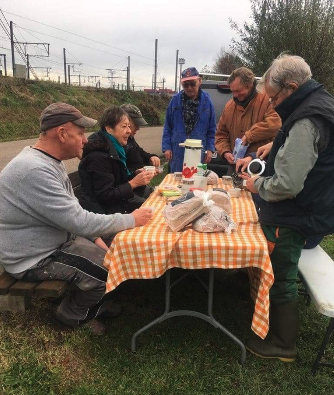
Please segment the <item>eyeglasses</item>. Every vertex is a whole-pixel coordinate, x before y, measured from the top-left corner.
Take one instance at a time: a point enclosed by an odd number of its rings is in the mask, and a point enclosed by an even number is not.
[[[191,87],[195,87],[196,85],[196,81],[190,81],[182,83],[182,87],[186,88]]]
[[[282,87],[272,98],[269,98],[269,102],[270,104],[274,104],[276,101],[279,95],[285,87],[286,86]]]

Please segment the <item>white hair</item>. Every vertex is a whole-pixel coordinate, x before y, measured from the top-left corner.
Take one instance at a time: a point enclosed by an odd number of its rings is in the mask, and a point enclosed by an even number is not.
[[[300,86],[306,82],[311,79],[312,75],[310,67],[302,57],[298,56],[284,54],[277,57],[272,63],[268,70],[267,70],[258,84],[258,90],[263,91],[265,83],[270,85],[273,89],[277,90],[285,88],[289,83],[293,82]]]

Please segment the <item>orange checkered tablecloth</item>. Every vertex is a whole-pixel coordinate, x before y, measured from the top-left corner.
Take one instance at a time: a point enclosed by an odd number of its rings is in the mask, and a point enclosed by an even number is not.
[[[173,232],[166,223],[163,214],[163,210],[166,206],[166,198],[159,195],[158,191],[154,191],[143,206],[149,206],[154,208],[154,218],[145,226],[119,232],[113,241],[105,257],[104,264],[109,270],[106,288],[108,292],[114,289],[122,282],[129,279],[150,279],[159,277],[171,268],[176,267],[187,269],[196,269],[215,268],[228,269],[249,268],[251,288],[251,295],[255,303],[255,307],[252,322],[252,330],[263,339],[267,335],[269,324],[269,290],[273,282],[274,278],[266,241],[258,221],[257,215],[250,192],[242,191],[240,198],[232,198],[232,218],[238,225],[238,229],[229,235],[223,232],[213,233],[200,233],[193,230],[189,227],[179,232]],[[160,185],[169,184],[177,185],[173,175],[168,174]],[[221,178],[217,187],[223,187]]]

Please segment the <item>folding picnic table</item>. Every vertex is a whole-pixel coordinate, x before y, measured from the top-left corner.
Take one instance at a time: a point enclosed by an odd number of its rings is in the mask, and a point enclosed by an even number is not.
[[[258,221],[257,215],[250,192],[241,191],[241,198],[232,198],[232,218],[238,225],[238,229],[230,234],[221,232],[213,233],[204,233],[196,232],[190,227],[174,233],[166,223],[162,212],[166,205],[166,199],[160,195],[158,191],[154,191],[143,206],[154,207],[154,215],[152,220],[145,226],[128,230],[118,233],[105,257],[104,264],[109,270],[106,288],[108,292],[113,290],[122,282],[129,279],[150,279],[159,277],[166,272],[165,313],[138,331],[133,335],[131,349],[135,351],[135,344],[137,336],[156,324],[174,316],[185,315],[193,316],[203,319],[221,330],[241,347],[241,362],[245,361],[246,352],[243,343],[215,319],[212,313],[214,272],[214,268],[229,269],[248,268],[250,279],[251,295],[255,303],[251,329],[263,339],[267,335],[269,324],[269,291],[274,279],[266,241]],[[186,269],[210,269],[208,292],[208,315],[188,310],[170,311],[170,289],[175,284],[170,284],[170,269],[176,267]],[[177,185],[172,174],[168,174],[161,184],[170,184]],[[218,187],[222,187],[220,179]]]

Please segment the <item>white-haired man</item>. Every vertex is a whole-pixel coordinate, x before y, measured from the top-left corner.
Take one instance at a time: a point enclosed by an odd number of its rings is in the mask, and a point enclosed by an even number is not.
[[[325,90],[323,86],[311,78],[312,74],[309,65],[299,56],[282,55],[274,61],[263,77],[260,85],[266,92],[282,120],[282,127],[274,141],[260,148],[258,152],[259,156],[266,155],[270,150],[265,173],[262,177],[252,177],[247,180],[247,187],[251,192],[260,194],[259,220],[268,243],[275,280],[270,292],[270,329],[266,339],[255,338],[248,341],[245,346],[256,355],[268,358],[277,358],[287,362],[293,361],[297,355],[296,340],[298,332],[297,278],[299,257],[307,236],[332,234],[334,230],[334,98]]]

